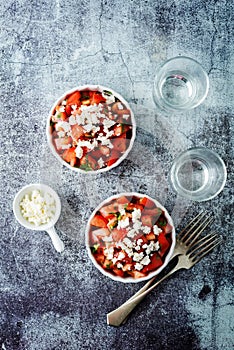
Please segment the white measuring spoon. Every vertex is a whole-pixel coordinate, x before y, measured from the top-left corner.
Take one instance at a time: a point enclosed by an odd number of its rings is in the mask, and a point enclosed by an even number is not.
[[[16,195],[13,202],[13,211],[16,218],[19,223],[25,227],[32,230],[41,231],[46,231],[49,235],[56,251],[61,252],[64,250],[64,244],[59,237],[54,227],[54,226],[59,218],[61,211],[61,203],[59,198],[57,194],[53,189],[46,185],[42,184],[31,184],[22,188]],[[48,223],[37,226],[34,224],[26,220],[21,213],[20,204],[22,200],[26,194],[31,194],[35,190],[39,190],[42,194],[47,193],[52,196],[55,202],[55,212],[53,217]]]

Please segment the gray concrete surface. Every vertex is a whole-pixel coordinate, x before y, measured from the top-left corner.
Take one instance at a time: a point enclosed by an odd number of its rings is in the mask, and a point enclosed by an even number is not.
[[[1,56],[0,75],[1,117],[0,160],[1,173],[0,268],[0,349],[5,350],[57,350],[108,349],[231,350],[233,345],[233,182],[231,177],[233,168],[233,48],[233,4],[229,1],[178,0],[132,1],[73,1],[50,1],[0,0],[1,28],[0,40]],[[106,314],[117,307],[139,289],[139,285],[117,283],[103,276],[89,260],[84,243],[84,229],[91,211],[104,198],[123,191],[135,191],[145,193],[161,201],[171,214],[178,230],[196,213],[203,209],[214,212],[216,218],[213,229],[223,236],[223,244],[190,271],[182,271],[161,285],[142,302],[124,326],[117,328],[106,325]],[[52,103],[66,90],[86,83],[101,84],[112,88],[124,96],[135,112],[137,124],[137,135],[133,150],[121,165],[107,173],[93,177],[80,175],[62,167],[50,152],[46,141],[45,126]],[[166,59],[180,54],[192,57],[202,63],[210,77],[210,92],[204,103],[193,111],[180,114],[160,113],[155,106],[152,97],[152,86],[157,65]],[[214,199],[203,203],[196,203],[177,197],[168,184],[168,172],[172,161],[179,152],[196,144],[216,150],[225,161],[228,171],[228,179],[223,192]],[[62,200],[62,214],[56,227],[65,244],[65,251],[60,255],[53,249],[48,235],[27,230],[17,223],[12,213],[12,201],[17,191],[24,185],[37,182],[47,183],[58,192]]]

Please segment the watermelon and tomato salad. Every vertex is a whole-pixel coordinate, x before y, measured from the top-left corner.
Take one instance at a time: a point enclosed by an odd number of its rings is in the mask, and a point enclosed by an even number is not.
[[[174,228],[171,220],[169,221],[165,212],[162,208],[156,205],[156,202],[147,196],[129,195],[124,194],[116,198],[112,199],[94,212],[89,220],[88,229],[88,241],[91,257],[93,257],[98,265],[100,270],[104,269],[105,272],[109,272],[111,275],[120,277],[124,279],[130,277],[134,279],[139,279],[144,278],[154,271],[158,270],[164,263],[166,257],[174,244]]]
[[[75,90],[65,96],[53,109],[50,118],[50,137],[54,148],[61,159],[72,167],[77,168],[83,171],[95,171],[115,166],[114,164],[130,149],[130,143],[133,138],[133,116],[129,107],[118,97],[111,91],[107,90],[99,91],[86,88],[83,90]]]

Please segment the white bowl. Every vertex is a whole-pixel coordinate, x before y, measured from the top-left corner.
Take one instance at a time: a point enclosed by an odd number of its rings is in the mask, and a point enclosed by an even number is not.
[[[136,134],[136,125],[134,115],[127,101],[119,94],[110,88],[99,85],[85,85],[83,86],[79,86],[67,91],[60,97],[58,99],[51,108],[49,116],[48,116],[46,129],[47,139],[51,150],[54,155],[59,161],[59,162],[67,167],[71,170],[81,173],[95,174],[105,172],[117,166],[125,159],[132,148]],[[131,123],[130,124],[132,127],[132,133],[130,141],[128,146],[126,150],[112,165],[108,166],[95,170],[86,171],[78,167],[72,166],[59,155],[53,142],[52,136],[51,125],[51,118],[53,114],[54,116],[56,106],[60,105],[66,98],[68,96],[73,93],[77,91],[81,92],[86,90],[91,91],[96,91],[100,92],[107,91],[109,92],[123,103],[130,112]]]
[[[37,231],[46,231],[50,235],[53,244],[56,250],[60,252],[64,250],[64,245],[58,236],[55,230],[54,226],[59,218],[61,211],[61,203],[59,198],[57,194],[53,189],[46,185],[42,184],[29,184],[22,188],[16,195],[13,202],[13,211],[16,218],[19,223],[23,226],[29,229]],[[29,195],[35,190],[39,190],[43,194],[47,193],[52,196],[55,202],[55,211],[54,215],[48,223],[37,226],[27,220],[23,216],[20,208],[20,204],[25,195]]]
[[[130,282],[134,283],[144,281],[149,279],[155,276],[161,272],[165,267],[168,263],[172,255],[175,246],[176,238],[175,233],[175,229],[171,218],[166,209],[156,200],[146,195],[133,192],[129,193],[123,193],[110,197],[102,202],[93,212],[90,217],[87,224],[86,231],[86,245],[89,257],[93,263],[101,273],[110,278],[114,280],[126,283]],[[134,197],[141,198],[146,198],[154,203],[156,207],[162,210],[164,214],[165,218],[167,222],[171,227],[170,235],[171,239],[171,243],[166,253],[161,266],[154,270],[149,272],[147,275],[137,278],[129,276],[124,277],[115,275],[102,267],[96,260],[91,250],[90,244],[93,245],[93,241],[91,244],[90,242],[95,235],[90,236],[91,227],[92,227],[91,223],[96,214],[104,207],[108,205],[112,200],[117,200],[121,197]],[[110,241],[111,245],[113,241]],[[149,209],[148,207],[144,209]]]

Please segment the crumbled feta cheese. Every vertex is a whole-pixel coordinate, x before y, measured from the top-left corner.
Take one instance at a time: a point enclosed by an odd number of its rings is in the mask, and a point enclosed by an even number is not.
[[[72,125],[73,125],[77,124],[76,119],[74,115],[71,115],[69,118],[69,124]]]
[[[99,158],[98,161],[99,168],[102,168],[103,167],[105,163],[103,159],[104,158]]]
[[[122,265],[119,261],[116,266],[117,266],[118,269],[122,269],[123,267],[123,263]]]
[[[125,254],[123,252],[119,252],[118,256],[118,260],[123,260],[125,258]]]
[[[111,236],[105,236],[101,239],[105,242],[112,242],[113,240]]]
[[[67,122],[63,121],[59,121],[55,126],[56,130],[61,130],[62,128],[64,132],[66,132],[70,131],[70,124]]]
[[[112,127],[115,123],[115,121],[109,119],[105,119],[103,122],[104,127],[108,129],[108,128]]]
[[[104,253],[106,257],[108,260],[112,260],[113,258],[114,251],[114,247],[112,247],[104,249]]]
[[[121,208],[120,211],[119,211],[121,216],[123,216],[127,213],[126,212],[124,208]]]
[[[122,115],[123,119],[127,120],[130,116],[131,115],[125,114]]]
[[[138,220],[136,220],[133,225],[133,229],[137,232],[139,232],[140,228],[141,230],[142,225],[140,221]]]
[[[137,240],[137,245],[141,245],[142,242],[143,244],[143,240],[141,238]]]
[[[117,229],[122,229],[127,227],[128,225],[129,227],[129,219],[127,216],[126,218],[118,221],[118,224]]]
[[[129,238],[133,238],[134,237],[136,232],[135,233],[135,229],[131,229],[129,230],[128,231],[127,235]]]
[[[139,253],[135,252],[133,256],[133,261],[134,261],[138,262],[142,260],[144,256],[144,253],[142,252]]]
[[[151,261],[149,257],[150,256],[146,256],[139,262],[143,265],[149,265],[149,264]]]
[[[59,138],[63,138],[65,136],[65,132],[63,131],[58,131],[57,134],[59,137]]]
[[[120,110],[124,109],[123,105],[119,102],[117,103],[118,107],[119,111]]]
[[[31,194],[27,194],[25,195],[20,203],[20,207],[22,215],[25,219],[36,226],[40,226],[40,225],[48,223],[53,217],[55,213],[56,207],[54,198],[48,193],[42,194],[40,190],[34,190]]]
[[[83,154],[83,150],[78,144],[75,150],[76,156],[76,157],[80,159],[82,158]]]
[[[71,144],[65,144],[60,147],[64,150],[65,150],[70,148],[71,146]]]
[[[135,270],[138,270],[139,271],[143,269],[143,265],[141,263],[137,262],[135,265]]]
[[[148,234],[151,232],[151,228],[148,226],[142,226],[142,229],[143,233]]]
[[[65,107],[64,106],[60,106],[59,108],[59,112],[65,112]]]
[[[133,212],[132,213],[132,220],[134,224],[138,219],[142,218],[141,217],[141,210],[139,209],[134,208]]]
[[[129,248],[133,248],[134,246],[133,242],[128,238],[126,236],[123,240],[124,244]]]
[[[153,226],[153,231],[155,235],[159,235],[162,231],[163,230],[156,225]]]

